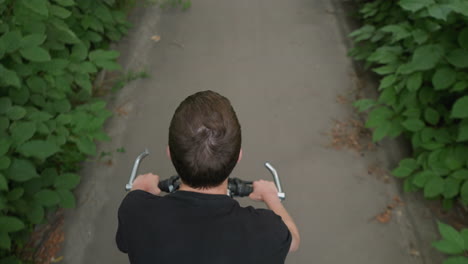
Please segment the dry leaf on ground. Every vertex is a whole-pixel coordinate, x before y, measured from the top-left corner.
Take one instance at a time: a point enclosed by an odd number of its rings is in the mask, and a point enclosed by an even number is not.
[[[151,41],[152,40],[155,42],[159,42],[161,39],[162,38],[158,35],[154,35],[151,37]]]

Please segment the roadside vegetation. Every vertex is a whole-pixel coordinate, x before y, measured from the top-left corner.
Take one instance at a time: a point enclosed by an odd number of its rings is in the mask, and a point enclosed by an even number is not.
[[[372,1],[358,1],[359,9],[358,16],[363,26],[349,35],[355,43],[350,55],[355,59],[363,62],[365,67],[380,76],[379,95],[377,99],[362,99],[353,104],[361,111],[368,111],[366,126],[373,129],[373,140],[377,142],[387,137],[392,138],[403,136],[410,141],[412,149],[412,157],[401,160],[398,167],[391,172],[394,176],[403,179],[405,192],[422,191],[426,199],[440,199],[447,211],[455,205],[468,206],[468,200],[468,104],[468,2],[461,0],[403,0],[395,1],[376,0]],[[465,230],[459,233],[441,224],[440,230],[444,240],[433,245],[444,253],[461,254],[468,248],[468,234]],[[468,263],[468,258],[461,256],[448,258],[444,264]]]

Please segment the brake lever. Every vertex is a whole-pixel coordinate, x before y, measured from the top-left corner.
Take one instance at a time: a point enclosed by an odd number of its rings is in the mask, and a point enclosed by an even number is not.
[[[278,197],[281,201],[285,200],[286,196],[282,189],[282,188],[279,176],[275,168],[268,162],[267,163],[266,161],[265,166],[270,172],[271,173],[274,180],[276,186],[278,190]]]

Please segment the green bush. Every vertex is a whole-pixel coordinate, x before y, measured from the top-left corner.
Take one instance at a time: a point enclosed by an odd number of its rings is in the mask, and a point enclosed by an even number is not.
[[[379,87],[380,94],[377,100],[364,99],[356,102],[355,106],[362,111],[370,110],[366,126],[374,129],[373,140],[378,141],[386,137],[394,138],[402,134],[410,140],[414,157],[402,160],[393,172],[395,176],[404,179],[404,187],[406,191],[423,190],[425,197],[431,199],[442,198],[445,207],[450,207],[455,199],[460,199],[466,206],[468,202],[468,23],[468,0],[401,0],[397,1],[377,0],[363,3],[358,14],[364,25],[350,35],[356,44],[349,54],[356,59],[364,61],[365,66],[382,77]]]
[[[110,42],[118,40],[126,33],[129,26],[125,14],[113,0],[0,0],[0,264],[7,260],[17,263],[14,257],[25,243],[35,224],[43,223],[45,213],[58,207],[70,208],[75,206],[75,200],[71,190],[81,181],[76,173],[80,163],[89,155],[96,154],[95,140],[107,140],[108,136],[102,129],[104,121],[112,114],[105,108],[107,103],[94,97],[92,81],[100,69],[117,70],[121,67],[115,62],[120,53],[108,49]]]
[[[468,253],[468,229],[464,229],[459,232],[452,227],[448,225],[442,223],[438,223],[439,231],[442,237],[442,240],[434,242],[433,245],[436,249],[443,253],[447,254],[451,256],[442,263],[444,264],[464,264],[468,263],[468,258],[466,257]]]

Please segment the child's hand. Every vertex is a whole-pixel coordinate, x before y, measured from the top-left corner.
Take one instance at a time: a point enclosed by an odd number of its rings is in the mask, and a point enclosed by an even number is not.
[[[150,193],[156,195],[160,195],[161,191],[158,187],[159,180],[159,176],[151,173],[147,173],[149,174],[140,175],[134,180],[132,189],[130,190],[142,190]]]
[[[272,181],[258,180],[260,181],[257,181],[253,182],[253,191],[249,196],[252,200],[268,202],[271,201],[279,201],[278,195],[278,191],[275,185]]]

